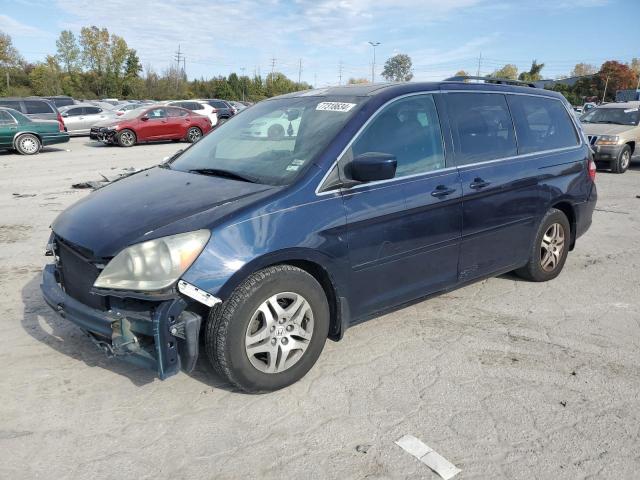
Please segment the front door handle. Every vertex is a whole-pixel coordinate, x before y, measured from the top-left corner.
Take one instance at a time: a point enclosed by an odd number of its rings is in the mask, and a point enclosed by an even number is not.
[[[449,188],[444,185],[438,185],[435,190],[431,192],[431,195],[437,198],[441,198],[452,194],[456,192],[456,189],[452,188]]]
[[[473,189],[481,189],[486,187],[490,185],[491,183],[492,182],[484,181],[482,178],[476,177],[473,181],[469,186]]]

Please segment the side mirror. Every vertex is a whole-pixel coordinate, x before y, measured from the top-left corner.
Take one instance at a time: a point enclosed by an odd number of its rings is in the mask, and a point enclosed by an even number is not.
[[[66,118],[67,117],[69,116],[68,112],[65,112],[61,114],[61,116]]]
[[[369,152],[356,156],[348,166],[348,173],[351,178],[358,182],[367,182],[385,180],[394,178],[397,166],[397,160],[394,155],[378,152]]]
[[[144,115],[140,118],[142,121],[146,121],[149,120],[148,114],[147,116],[146,114]]]

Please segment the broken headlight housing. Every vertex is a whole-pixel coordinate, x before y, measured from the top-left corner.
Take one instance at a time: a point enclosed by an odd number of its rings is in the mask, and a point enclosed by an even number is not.
[[[199,230],[191,232],[164,237],[133,245],[126,248],[116,255],[107,265],[95,281],[94,287],[115,290],[156,291],[165,289],[175,283],[184,272],[188,269],[204,248],[210,237],[210,230]]]

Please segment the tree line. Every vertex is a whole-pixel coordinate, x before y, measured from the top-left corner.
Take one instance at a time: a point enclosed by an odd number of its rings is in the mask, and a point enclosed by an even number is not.
[[[26,61],[14,46],[9,35],[0,30],[0,96],[25,96],[34,95],[43,96],[66,95],[81,99],[91,99],[111,97],[160,100],[174,98],[218,98],[256,101],[273,96],[311,88],[310,84],[294,82],[278,71],[265,76],[240,76],[235,73],[225,76],[188,80],[183,70],[174,66],[168,68],[161,72],[156,72],[151,65],[143,67],[135,49],[129,47],[124,38],[109,32],[106,28],[90,26],[82,28],[78,37],[71,31],[67,30],[61,32],[56,42],[56,53],[45,57],[43,61],[34,63]]]

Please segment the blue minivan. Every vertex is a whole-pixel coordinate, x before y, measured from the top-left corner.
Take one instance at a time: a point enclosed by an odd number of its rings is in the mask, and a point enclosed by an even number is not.
[[[575,241],[589,228],[596,201],[595,168],[590,149],[567,101],[558,93],[526,86],[492,82],[447,81],[436,83],[407,83],[325,88],[283,95],[256,104],[162,164],[109,184],[77,202],[56,218],[46,252],[56,260],[43,271],[42,290],[47,303],[63,317],[76,324],[106,353],[155,369],[161,379],[194,368],[201,344],[216,370],[238,388],[250,392],[272,391],[290,385],[305,375],[317,360],[327,339],[340,340],[348,327],[380,314],[486,278],[512,271],[531,281],[548,281],[558,276]]]

